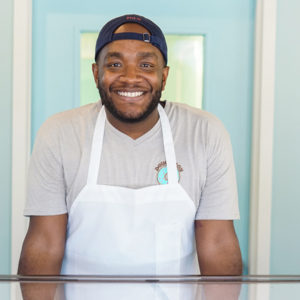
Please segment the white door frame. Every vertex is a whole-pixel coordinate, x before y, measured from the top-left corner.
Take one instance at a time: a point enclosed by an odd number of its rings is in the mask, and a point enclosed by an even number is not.
[[[254,83],[253,104],[252,150],[250,200],[249,248],[249,274],[262,275],[270,274],[271,238],[271,219],[272,197],[273,138],[274,130],[274,112],[275,90],[275,66],[277,11],[277,0],[257,0],[256,14],[255,39]],[[250,285],[248,297],[255,300],[266,300],[270,298],[270,284],[264,285]]]
[[[249,274],[253,274],[257,275],[270,273],[270,253],[271,231],[272,181],[272,171],[274,116],[275,78],[275,60],[276,38],[276,11],[277,9],[276,0],[257,0],[257,6],[256,19],[255,42],[254,88],[253,109],[252,150],[251,177],[250,200],[249,264]]]
[[[12,259],[11,272],[15,273],[17,269],[18,260],[14,259],[19,255],[21,247],[20,239],[23,238],[27,228],[27,223],[23,217],[23,210],[25,202],[26,190],[27,167],[30,155],[31,109],[31,26],[32,13],[31,4],[31,0],[14,0],[13,58],[13,109],[12,126],[13,130],[12,143]]]
[[[269,274],[271,225],[272,173],[273,125],[275,58],[276,14],[276,0],[257,0],[255,51],[254,97],[253,116],[253,125],[251,191],[251,196],[249,256],[249,274]],[[32,44],[32,0],[14,0],[13,75],[13,125],[12,148],[12,242],[11,246],[12,252],[11,273],[16,273],[22,242],[27,230],[27,220],[22,218],[26,192],[26,177],[30,153],[31,111],[31,66]]]
[[[31,62],[32,48],[31,44],[32,26],[32,0],[13,0],[13,78],[12,105],[13,109],[12,116],[12,186],[11,193],[12,197],[11,228],[11,273],[16,274],[22,243],[27,230],[27,221],[23,216],[23,210],[25,202],[27,169],[30,154],[31,110]],[[11,299],[21,299],[20,290],[16,284],[11,284]]]

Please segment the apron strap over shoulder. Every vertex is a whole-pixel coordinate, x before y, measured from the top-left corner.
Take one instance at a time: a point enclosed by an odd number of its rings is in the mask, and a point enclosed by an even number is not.
[[[178,176],[177,169],[176,158],[173,139],[172,133],[169,121],[167,116],[164,110],[160,104],[158,106],[158,110],[160,117],[163,136],[164,147],[166,159],[167,168],[168,172],[168,184],[176,184],[178,181]]]
[[[105,127],[106,115],[104,106],[102,106],[97,118],[95,127],[93,135],[93,139],[91,147],[90,161],[89,165],[87,183],[89,185],[96,185],[98,177],[100,165],[101,156],[103,143],[104,131]]]

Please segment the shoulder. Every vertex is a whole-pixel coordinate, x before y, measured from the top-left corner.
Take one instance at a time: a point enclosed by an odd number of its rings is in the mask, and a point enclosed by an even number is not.
[[[216,116],[211,113],[198,108],[193,107],[186,104],[180,103],[170,102],[166,102],[165,109],[170,121],[172,127],[178,127],[185,128],[185,130],[192,130],[193,132],[198,131],[201,136],[207,136],[211,137],[215,135],[223,135],[228,136],[228,133],[223,124]]]
[[[46,127],[50,125],[52,126],[55,125],[67,125],[71,123],[76,122],[83,120],[88,120],[91,118],[96,118],[99,111],[102,105],[98,102],[95,103],[93,103],[85,105],[80,107],[57,113],[51,116],[43,123],[42,127]]]
[[[101,107],[101,102],[96,102],[76,108],[72,109],[62,112],[57,113],[49,117],[42,125],[39,130],[37,134],[37,138],[40,138],[44,136],[50,137],[55,135],[56,136],[63,134],[71,134],[75,131],[80,131],[80,128],[88,126],[93,126],[97,117],[97,115]]]

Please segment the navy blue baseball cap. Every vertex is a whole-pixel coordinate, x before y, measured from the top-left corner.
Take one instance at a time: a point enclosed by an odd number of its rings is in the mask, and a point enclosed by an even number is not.
[[[163,56],[165,62],[167,65],[167,46],[165,38],[163,33],[161,29],[153,22],[145,17],[133,14],[128,15],[124,15],[113,19],[104,25],[100,32],[96,43],[95,56],[95,61],[99,53],[105,45],[116,40],[120,40],[129,39],[138,40],[151,43],[154,46],[158,48],[161,52]],[[139,24],[145,28],[150,32],[150,36],[148,33],[138,33],[130,32],[114,33],[119,27],[126,23],[135,23]]]

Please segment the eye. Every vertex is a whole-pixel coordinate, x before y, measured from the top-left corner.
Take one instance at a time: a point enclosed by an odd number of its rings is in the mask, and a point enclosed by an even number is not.
[[[142,69],[148,70],[152,70],[154,67],[155,66],[151,63],[143,62],[145,63],[141,63],[140,66]]]
[[[117,62],[112,62],[114,63],[107,63],[106,67],[107,66],[109,68],[120,68],[121,67],[121,63]]]

